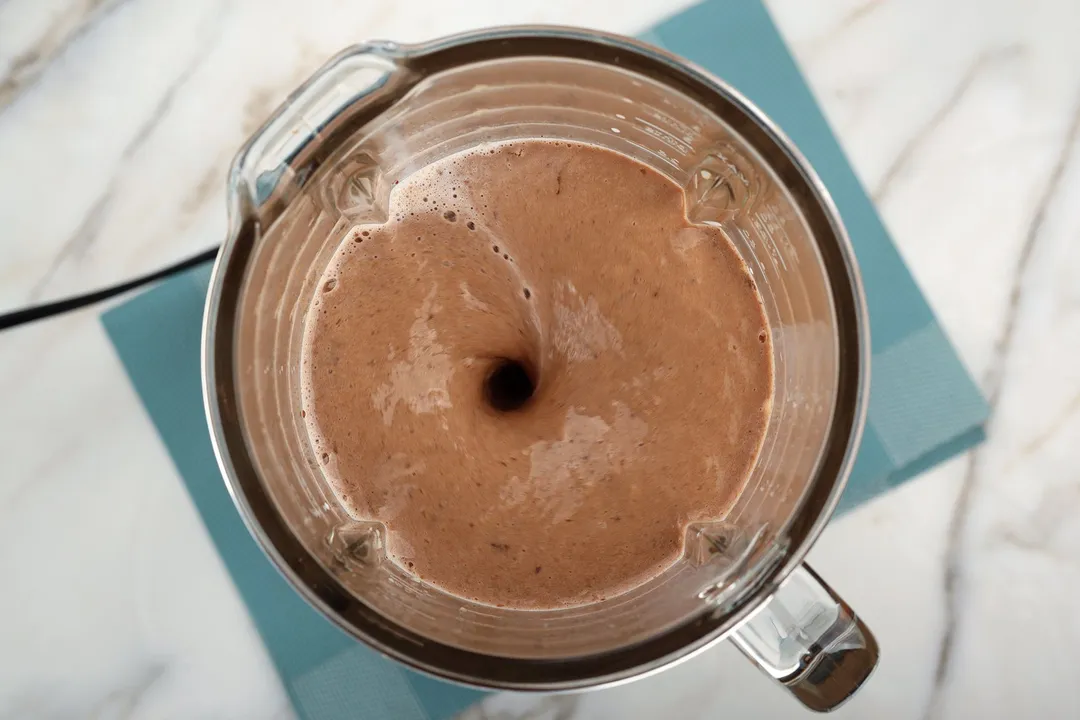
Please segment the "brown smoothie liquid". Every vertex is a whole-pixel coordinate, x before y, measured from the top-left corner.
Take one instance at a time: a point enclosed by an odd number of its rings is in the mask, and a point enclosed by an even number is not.
[[[687,523],[723,517],[743,488],[761,445],[772,395],[772,350],[762,303],[747,268],[721,230],[688,222],[681,187],[639,161],[589,144],[524,140],[483,145],[423,167],[392,190],[388,223],[355,228],[331,261],[307,317],[303,361],[303,405],[311,439],[335,493],[351,516],[385,523],[391,558],[418,577],[455,595],[493,605],[522,608],[556,608],[596,601],[626,591],[663,571],[681,555]]]

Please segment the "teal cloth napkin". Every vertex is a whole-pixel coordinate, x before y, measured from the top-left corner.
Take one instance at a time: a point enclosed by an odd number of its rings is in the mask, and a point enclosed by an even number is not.
[[[987,408],[896,251],[766,11],[758,0],[709,0],[644,33],[642,38],[686,57],[729,81],[765,110],[802,149],[829,188],[850,231],[866,284],[872,326],[873,374],[867,431],[839,511],[847,510],[980,441]],[[209,279],[208,265],[176,277],[104,313],[102,321],[133,384],[167,448],[222,559],[246,605],[299,716],[305,720],[436,720],[452,717],[484,694],[449,684],[409,671],[351,639],[305,603],[278,573],[246,531],[223,484],[211,448],[201,402],[199,354],[202,312]]]

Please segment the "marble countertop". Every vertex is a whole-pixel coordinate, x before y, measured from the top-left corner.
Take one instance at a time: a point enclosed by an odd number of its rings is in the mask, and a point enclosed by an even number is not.
[[[987,443],[831,524],[809,557],[875,630],[883,650],[881,667],[861,693],[836,716],[890,719],[1080,717],[1080,687],[1075,681],[1080,633],[1080,175],[1080,7],[1074,0],[772,0],[768,3],[904,256],[993,407]],[[0,0],[0,311],[114,282],[217,244],[225,228],[223,177],[235,149],[294,86],[339,47],[374,36],[409,41],[499,22],[559,22],[633,33],[686,2],[555,0],[276,2],[197,0]],[[97,320],[96,309],[0,334],[0,718],[287,718],[293,715],[253,627]],[[794,718],[804,712],[726,644],[658,676],[615,689],[560,698],[497,696],[466,715],[471,719]]]

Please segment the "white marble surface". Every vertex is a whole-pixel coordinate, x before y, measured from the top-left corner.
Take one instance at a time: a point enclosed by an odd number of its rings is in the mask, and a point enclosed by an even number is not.
[[[1072,0],[770,0],[770,6],[904,255],[993,406],[988,443],[832,524],[810,555],[816,566],[871,624],[884,655],[876,677],[836,716],[891,719],[1080,717],[1080,396],[1080,4]],[[291,88],[335,49],[374,36],[413,41],[483,24],[548,21],[632,32],[687,2],[603,0],[264,2],[197,0],[0,0],[0,310],[109,283],[218,243],[224,231],[223,174],[236,147]],[[289,718],[292,713],[259,641],[170,463],[102,332],[94,310],[0,334],[0,718]],[[612,690],[556,700],[497,696],[470,718],[797,718],[803,712],[726,645],[656,677]]]

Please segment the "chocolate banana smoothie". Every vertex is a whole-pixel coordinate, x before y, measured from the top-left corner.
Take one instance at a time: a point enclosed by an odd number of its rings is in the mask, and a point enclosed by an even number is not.
[[[351,515],[385,524],[390,557],[412,574],[455,595],[493,605],[520,608],[558,608],[591,602],[623,592],[658,574],[680,557],[687,523],[723,517],[743,488],[763,440],[772,394],[772,347],[761,301],[747,268],[721,230],[688,221],[681,188],[656,171],[628,157],[586,144],[535,139],[483,145],[435,162],[406,178],[391,192],[389,221],[353,229],[326,270],[307,316],[302,364],[304,412],[312,445],[338,498]]]

